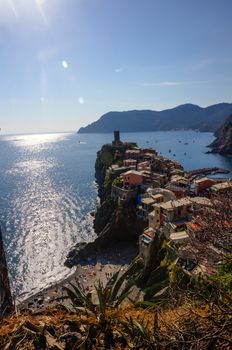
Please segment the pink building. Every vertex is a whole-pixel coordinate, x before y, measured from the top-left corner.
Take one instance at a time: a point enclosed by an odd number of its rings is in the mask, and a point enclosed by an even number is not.
[[[137,186],[142,184],[143,182],[143,175],[139,172],[134,170],[130,170],[122,174],[123,178],[123,186],[126,187]]]

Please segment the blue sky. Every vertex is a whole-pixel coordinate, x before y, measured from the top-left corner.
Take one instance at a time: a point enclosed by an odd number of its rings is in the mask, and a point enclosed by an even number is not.
[[[221,102],[232,102],[232,31],[231,22],[232,0],[0,0],[0,126],[3,132],[19,132],[68,131],[75,130],[97,119],[103,114],[111,110],[147,109],[160,110],[189,102],[204,106]]]

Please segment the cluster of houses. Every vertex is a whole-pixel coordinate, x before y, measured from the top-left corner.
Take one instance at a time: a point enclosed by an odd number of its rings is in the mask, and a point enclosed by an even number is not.
[[[210,198],[216,193],[232,188],[232,181],[220,179],[215,179],[207,177],[191,179],[178,162],[171,160],[160,155],[153,149],[143,149],[138,147],[134,147],[126,150],[124,160],[119,164],[114,164],[107,170],[107,174],[113,181],[111,195],[119,201],[129,202],[132,201],[137,201],[137,218],[144,221],[147,227],[139,238],[140,256],[144,259],[145,266],[148,261],[150,254],[151,244],[156,234],[163,234],[168,242],[173,242],[177,245],[187,241],[194,232],[193,228],[195,224],[192,221],[193,216],[196,217],[197,213],[212,205]],[[113,141],[113,145],[119,146],[121,141],[118,134],[117,141]]]

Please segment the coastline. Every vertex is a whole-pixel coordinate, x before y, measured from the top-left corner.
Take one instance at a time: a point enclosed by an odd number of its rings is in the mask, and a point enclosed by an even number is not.
[[[102,146],[101,150],[98,151],[95,166],[95,183],[97,187],[98,197],[100,204],[95,213],[94,217],[94,227],[97,237],[93,242],[80,242],[69,251],[65,264],[67,267],[75,267],[75,271],[72,272],[66,277],[57,282],[55,282],[23,300],[18,302],[18,307],[21,309],[25,308],[35,311],[54,305],[64,296],[64,287],[71,283],[81,283],[86,291],[92,291],[95,285],[100,278],[104,285],[110,275],[119,270],[124,271],[138,254],[138,237],[145,229],[136,219],[134,202],[132,207],[122,206],[120,210],[107,200],[110,193],[105,185],[105,181],[108,167],[112,164],[115,155],[115,151],[119,149],[123,153],[133,145],[125,143],[115,147],[108,144]],[[212,168],[197,169],[185,173],[190,177],[198,176],[212,171],[226,172],[226,169]],[[110,156],[112,163],[108,164],[103,160],[106,154]]]
[[[55,305],[60,303],[61,299],[65,296],[64,287],[68,287],[69,283],[75,284],[80,283],[86,291],[93,291],[94,287],[100,279],[105,284],[110,277],[119,270],[124,273],[131,262],[137,255],[138,251],[138,247],[136,243],[132,244],[131,242],[118,242],[117,246],[108,248],[104,248],[93,257],[88,259],[77,265],[74,272],[69,276],[59,281],[18,303],[17,307],[21,310],[25,309],[34,312],[41,312],[44,308],[56,306]],[[68,300],[61,303],[68,307],[69,305]]]

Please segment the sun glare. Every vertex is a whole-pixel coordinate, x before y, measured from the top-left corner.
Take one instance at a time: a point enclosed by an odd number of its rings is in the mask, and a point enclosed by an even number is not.
[[[69,66],[66,60],[63,60],[62,63],[62,65],[64,69],[68,69]]]
[[[15,16],[18,17],[18,13],[15,5],[13,1],[14,0],[8,0],[8,3],[10,8]]]
[[[45,7],[47,1],[45,0],[20,0],[22,1],[14,0],[0,0],[0,14],[4,16],[8,16],[12,15],[18,18],[30,15],[34,13],[40,16],[43,21],[43,22],[47,24],[48,22],[44,7]]]

